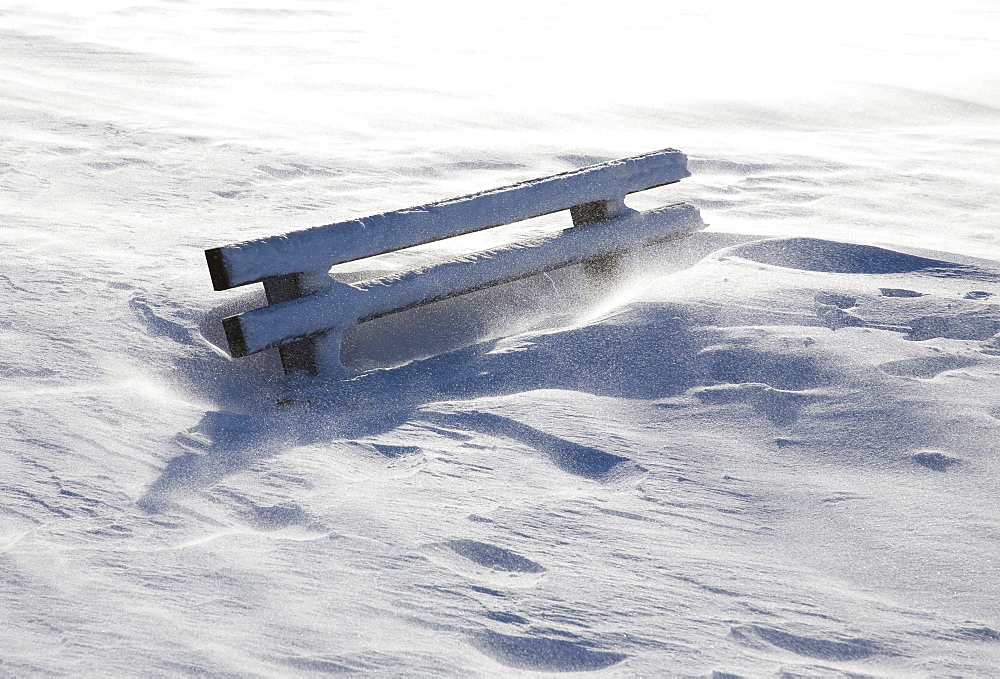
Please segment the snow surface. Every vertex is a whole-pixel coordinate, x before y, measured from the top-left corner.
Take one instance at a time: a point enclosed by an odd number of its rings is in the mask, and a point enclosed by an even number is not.
[[[380,675],[509,675],[580,670],[624,676],[983,676],[999,667],[996,482],[1000,469],[1000,237],[997,230],[1000,9],[992,2],[696,3],[678,7],[665,3],[243,2],[0,3],[0,190],[2,398],[0,425],[0,674],[8,676],[310,676],[358,670]],[[203,249],[439,200],[669,146],[688,153],[692,178],[629,200],[637,210],[683,200],[700,207],[710,230],[636,255],[618,280],[567,270],[364,324],[345,339],[345,361],[373,371],[343,384],[279,380],[274,356],[230,361],[220,349],[218,318],[260,303],[260,291],[212,292]],[[409,268],[461,246],[449,243],[343,268],[344,279]],[[567,223],[561,213],[524,226],[529,234]]]

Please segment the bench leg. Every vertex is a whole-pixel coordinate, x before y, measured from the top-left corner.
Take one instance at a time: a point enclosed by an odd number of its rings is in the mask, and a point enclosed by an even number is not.
[[[626,206],[623,199],[596,201],[575,206],[570,209],[573,225],[577,227],[616,218],[632,212],[632,209]],[[594,282],[606,282],[615,277],[620,271],[621,256],[616,254],[611,254],[602,257],[586,260],[583,264],[583,270],[586,278]]]
[[[318,367],[315,352],[315,338],[307,337],[279,346],[279,354],[284,372],[288,374],[302,370],[314,375],[318,374]]]
[[[303,338],[279,346],[279,354],[284,372],[288,374],[298,371],[305,371],[313,375],[319,374],[321,365],[340,366],[339,350],[340,346],[339,337],[332,339],[327,336],[335,333],[326,334]],[[295,273],[263,279],[263,283],[268,305],[273,305],[312,294],[332,282],[327,274]],[[332,370],[337,373],[337,367]]]

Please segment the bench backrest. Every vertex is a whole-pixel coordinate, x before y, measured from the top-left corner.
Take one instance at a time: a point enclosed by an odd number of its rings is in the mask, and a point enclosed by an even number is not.
[[[675,182],[689,176],[685,155],[673,148],[634,157],[616,160],[548,177],[429,204],[210,249],[206,253],[214,289],[223,290],[288,274],[328,270],[334,265],[531,218],[598,201],[618,201],[628,194]]]

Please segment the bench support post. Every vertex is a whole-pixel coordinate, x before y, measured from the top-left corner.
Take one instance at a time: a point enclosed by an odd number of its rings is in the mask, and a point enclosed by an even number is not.
[[[269,306],[299,298],[312,294],[329,285],[330,281],[328,274],[293,273],[263,279],[264,290]],[[318,375],[320,362],[317,360],[316,345],[321,336],[313,336],[295,340],[281,345],[278,349],[284,373],[289,374],[298,371],[305,371],[312,375]]]
[[[625,205],[624,197],[613,200],[604,200],[591,202],[571,207],[570,212],[574,227],[579,227],[623,216],[634,210]],[[586,277],[592,283],[606,282],[613,278],[620,270],[621,256],[614,254],[583,261],[583,270]]]

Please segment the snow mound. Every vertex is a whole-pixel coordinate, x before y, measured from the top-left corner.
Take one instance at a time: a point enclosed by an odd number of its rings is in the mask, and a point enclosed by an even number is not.
[[[627,657],[623,654],[595,651],[575,642],[561,639],[513,636],[490,632],[486,632],[474,637],[473,645],[486,655],[509,667],[539,672],[572,672],[600,670],[619,663]]]
[[[759,263],[820,272],[864,274],[881,274],[906,273],[927,270],[933,271],[939,275],[944,271],[954,271],[957,265],[944,261],[925,258],[879,247],[831,241],[813,238],[782,238],[760,241],[735,247],[731,253]]]
[[[944,637],[935,629],[958,629],[969,618],[988,628],[993,616],[976,593],[989,589],[990,548],[950,518],[987,510],[1000,457],[996,434],[1000,416],[986,405],[1000,382],[995,333],[1000,316],[988,300],[1000,290],[989,267],[829,241],[784,238],[719,249],[691,267],[663,277],[629,276],[605,300],[570,319],[339,382],[298,387],[292,404],[273,408],[250,390],[177,440],[185,448],[150,485],[142,505],[155,516],[175,516],[184,507],[257,530],[308,536],[336,522],[329,508],[282,482],[276,497],[220,496],[216,489],[296,458],[329,460],[339,472],[310,479],[346,496],[355,520],[402,530],[441,580],[478,598],[484,608],[478,622],[452,627],[465,605],[457,601],[419,615],[423,623],[466,639],[470,648],[504,667],[553,672],[611,667],[653,668],[662,651],[634,635],[640,595],[654,598],[640,628],[655,637],[672,623],[694,634],[699,625],[659,608],[670,598],[642,588],[640,574],[661,572],[678,584],[677,595],[743,623],[704,629],[731,655],[757,667],[778,658],[802,658],[806,667],[907,668],[931,646],[944,653],[965,636]],[[940,572],[968,563],[969,595],[957,595]],[[596,612],[603,587],[629,603],[620,613]],[[574,549],[584,549],[597,564],[581,583]],[[407,517],[366,497],[375,482],[380,496],[406,506]],[[679,544],[705,552],[671,568]],[[539,622],[550,618],[586,625],[587,635]],[[928,598],[938,611],[923,623],[911,617]],[[812,602],[798,611],[776,605],[774,596]],[[607,564],[620,564],[634,576],[617,585]],[[785,573],[762,588],[760,572]],[[920,295],[885,295],[883,289],[919,291]],[[455,519],[433,528],[441,510]],[[953,528],[945,535],[932,529],[942,520]],[[409,598],[395,586],[382,596]],[[842,583],[836,591],[822,584],[826,577]]]

